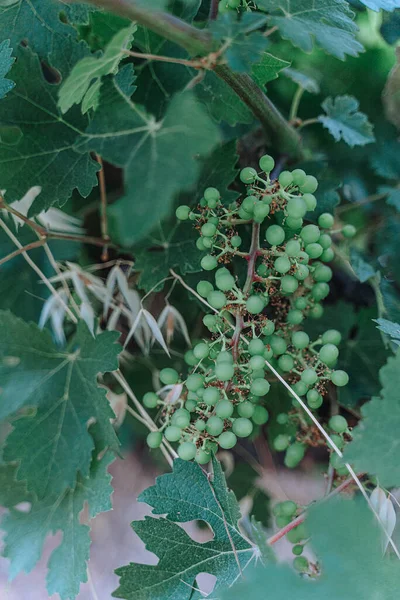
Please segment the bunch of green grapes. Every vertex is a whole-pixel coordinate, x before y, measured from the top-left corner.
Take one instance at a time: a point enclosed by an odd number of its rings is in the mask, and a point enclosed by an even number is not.
[[[202,321],[210,333],[209,339],[199,342],[184,356],[190,372],[182,377],[174,368],[163,369],[160,374],[161,382],[167,386],[179,386],[179,399],[172,404],[165,402],[155,393],[146,394],[143,401],[147,408],[160,408],[160,431],[149,434],[148,443],[152,448],[160,445],[163,435],[170,442],[177,442],[179,457],[188,460],[194,459],[201,464],[207,463],[213,450],[233,448],[239,438],[248,437],[268,420],[269,364],[290,382],[296,393],[304,399],[312,411],[321,408],[330,383],[342,387],[348,383],[348,373],[335,369],[339,353],[340,333],[332,328],[313,342],[302,328],[303,319],[320,317],[323,313],[322,301],[328,294],[332,271],[328,264],[334,256],[330,231],[334,224],[333,215],[326,213],[320,214],[318,224],[304,223],[305,216],[316,208],[317,201],[314,195],[318,185],[317,179],[300,169],[282,172],[276,181],[269,176],[275,164],[273,158],[267,155],[260,158],[261,177],[254,168],[246,167],[241,171],[240,178],[247,188],[247,195],[226,207],[217,188],[208,188],[195,211],[188,206],[177,207],[177,219],[192,221],[198,233],[197,246],[204,254],[201,263],[203,270],[214,277],[198,282],[197,293],[211,309]],[[279,435],[272,441],[276,450],[285,451],[285,465],[294,467],[303,459],[308,437],[299,427],[297,435]],[[246,262],[246,275],[242,280],[233,274],[232,262],[239,259]],[[251,229],[251,244],[248,250],[243,249],[241,229]],[[347,426],[335,433],[342,443]],[[349,238],[355,232],[345,227],[340,231]],[[277,417],[279,422],[292,418],[283,413]]]

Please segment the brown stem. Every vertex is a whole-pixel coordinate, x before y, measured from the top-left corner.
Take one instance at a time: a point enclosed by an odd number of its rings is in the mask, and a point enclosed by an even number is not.
[[[102,159],[100,155],[96,154],[95,157],[101,168],[98,174],[99,185],[100,191],[100,220],[102,240],[104,241],[106,245],[104,245],[101,257],[101,260],[104,262],[108,261],[109,257],[108,250],[108,245],[110,241],[110,238],[108,234],[107,204],[107,197],[105,176],[104,171],[104,167]]]
[[[209,20],[211,21],[216,19],[218,15],[218,10],[219,0],[211,0],[210,4],[209,15]]]
[[[39,240],[31,243],[18,249],[4,257],[5,258],[0,259],[0,265],[1,265],[11,260],[17,256],[36,248],[41,247],[45,244],[45,239],[41,239]]]

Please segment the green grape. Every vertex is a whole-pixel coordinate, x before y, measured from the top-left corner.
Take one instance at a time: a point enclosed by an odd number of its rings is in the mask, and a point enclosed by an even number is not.
[[[279,413],[276,418],[278,424],[284,425],[288,423],[289,419],[289,417],[287,413]]]
[[[333,434],[329,437],[331,437],[332,442],[336,445],[338,449],[342,450],[344,446],[345,443],[343,439],[340,435],[337,434]]]
[[[302,556],[298,556],[294,559],[293,563],[294,569],[300,572],[305,572],[309,569],[309,564],[308,559]]]
[[[157,395],[153,392],[148,392],[146,393],[145,393],[142,400],[143,404],[146,408],[151,409],[155,408],[158,404],[159,399]]]
[[[342,468],[344,466],[345,466],[343,461],[340,457],[339,455],[334,452],[333,452],[330,457],[330,463],[335,470]]]
[[[272,348],[268,347],[266,347],[263,354],[263,358],[266,360],[270,360],[273,356],[274,354]]]
[[[274,265],[275,270],[279,273],[285,274],[286,273],[290,270],[291,266],[290,260],[285,256],[280,256],[275,260]]]
[[[300,186],[303,193],[309,193],[313,194],[317,189],[318,187],[318,183],[317,179],[313,176],[311,175],[307,175],[305,179],[305,182]]]
[[[265,234],[265,238],[268,243],[272,246],[276,246],[281,244],[285,239],[285,232],[283,228],[278,225],[272,225],[267,228]]]
[[[303,227],[300,233],[300,235],[303,240],[305,244],[308,244],[316,242],[319,240],[321,234],[320,229],[315,225],[311,224],[304,227]]]
[[[217,387],[209,387],[207,388],[206,388],[202,399],[208,406],[212,406],[216,404],[220,399],[220,393]]]
[[[314,319],[320,319],[323,314],[324,310],[322,305],[320,304],[316,304],[310,309],[309,316]]]
[[[322,283],[316,283],[313,287],[311,291],[311,294],[314,299],[314,300],[318,301],[323,299],[327,297],[329,293],[330,289],[328,283],[324,283],[320,282]]]
[[[172,417],[171,421],[172,425],[173,425],[181,429],[184,429],[189,425],[190,421],[190,415],[189,411],[183,408],[176,410]]]
[[[160,371],[160,381],[166,385],[170,385],[175,384],[179,380],[179,376],[178,372],[174,369],[170,368],[165,368]]]
[[[299,310],[305,310],[307,306],[308,303],[306,298],[304,297],[300,297],[296,299],[295,304],[295,308]]]
[[[208,463],[211,459],[211,454],[202,449],[197,449],[195,457],[195,461],[199,464],[203,465]]]
[[[261,157],[259,161],[259,165],[261,170],[266,173],[270,173],[273,169],[275,165],[275,162],[273,158],[269,155],[265,155]]]
[[[306,368],[301,374],[301,381],[302,381],[307,385],[314,385],[318,380],[318,376],[315,370],[311,368]]]
[[[215,332],[217,331],[218,319],[215,315],[208,314],[203,317],[203,323],[211,332]]]
[[[310,263],[310,258],[308,254],[306,252],[302,251],[301,251],[298,257],[298,262],[303,265],[308,265],[309,261]]]
[[[227,13],[228,13],[232,10],[227,4],[227,0],[220,0],[219,4],[218,5],[218,14],[221,15]]]
[[[263,353],[265,349],[265,346],[262,340],[258,338],[253,338],[250,342],[248,346],[248,350],[251,355],[253,356],[258,355],[262,356]]]
[[[240,417],[235,419],[233,423],[232,429],[234,433],[237,437],[241,437],[241,438],[250,436],[253,430],[253,425],[251,421],[246,418]]]
[[[267,266],[264,264],[262,264],[257,267],[257,274],[261,277],[265,277],[269,274],[269,270]]]
[[[195,392],[201,387],[204,385],[204,376],[201,376],[203,375],[196,373],[190,374],[186,381],[186,386],[189,391]]]
[[[176,426],[172,425],[169,425],[165,430],[164,434],[166,439],[171,442],[175,442],[179,440],[181,436],[182,433],[180,428]]]
[[[252,376],[253,380],[258,379],[262,379],[262,381],[265,377],[265,373],[264,368],[262,369],[253,371],[252,374]]]
[[[297,510],[297,505],[294,501],[286,500],[288,501],[283,501],[281,504],[281,514],[284,516],[288,517],[293,518],[293,517]]]
[[[215,369],[215,374],[217,378],[221,381],[228,381],[232,379],[234,375],[234,366],[227,363],[219,363],[221,364],[216,364]]]
[[[216,405],[215,410],[216,415],[222,419],[226,419],[230,417],[233,413],[234,409],[233,404],[228,400],[222,400]]]
[[[294,468],[300,463],[304,456],[305,452],[305,446],[298,442],[296,442],[287,448],[285,456],[284,461],[285,466],[289,468]]]
[[[303,223],[303,219],[301,218],[297,218],[290,216],[289,215],[286,219],[285,223],[288,228],[293,230],[297,230],[301,228]]]
[[[255,378],[252,383],[250,388],[250,392],[256,396],[260,396],[260,397],[265,395],[269,392],[270,388],[270,386],[269,382],[262,378]]]
[[[301,247],[300,243],[296,240],[291,239],[293,240],[289,240],[286,244],[285,250],[286,254],[290,257],[297,257],[301,251]]]
[[[192,210],[189,214],[189,220],[194,221],[197,219],[197,215]]]
[[[332,243],[332,239],[330,235],[325,233],[321,235],[318,241],[319,243],[324,249],[325,250],[330,247]]]
[[[230,449],[234,447],[236,445],[237,441],[237,437],[234,433],[230,431],[226,431],[226,432],[221,433],[218,438],[218,442],[220,447],[224,449]]]
[[[279,182],[283,188],[287,188],[289,186],[293,183],[293,176],[291,172],[289,171],[282,171],[279,176],[278,181],[279,179]]]
[[[206,246],[204,244],[204,238],[201,238],[201,237],[196,240],[196,245],[197,249],[201,251],[205,251],[206,250]]]
[[[262,223],[270,211],[270,208],[268,204],[260,203],[254,207],[253,216],[253,218],[256,223]]]
[[[216,188],[212,187],[208,187],[204,192],[204,197],[208,204],[211,201],[216,201],[218,202],[220,198],[220,194],[218,190]],[[214,205],[213,208],[215,207]]]
[[[226,305],[226,298],[222,291],[214,290],[207,295],[207,302],[214,308],[218,310],[222,308]]]
[[[297,290],[299,284],[296,278],[290,275],[286,275],[281,278],[281,291],[287,294],[291,294]]]
[[[297,325],[301,323],[303,321],[304,317],[303,313],[299,310],[295,309],[293,309],[289,311],[287,315],[287,322],[293,325]]]
[[[342,229],[342,235],[346,238],[351,238],[355,236],[357,231],[356,232],[356,228],[352,225],[348,224],[349,225],[345,225]]]
[[[241,0],[228,0],[228,5],[231,9],[235,9],[239,8],[241,4]]]
[[[281,515],[280,515],[276,517],[276,524],[278,528],[282,528],[287,526],[290,522],[291,520],[289,517]]]
[[[314,410],[316,410],[322,406],[323,402],[323,397],[315,390],[310,390],[307,394],[307,402],[310,408]]]
[[[220,352],[217,358],[217,362],[222,363],[226,363],[233,364],[233,357],[231,353],[227,351],[224,351]]]
[[[194,443],[190,442],[184,442],[178,446],[178,454],[181,459],[188,461],[194,459],[196,454],[196,446]]]
[[[269,320],[264,325],[262,331],[263,334],[268,336],[273,334],[275,330],[275,324],[273,321]]]
[[[202,208],[206,207],[207,205],[207,203],[204,197],[200,199],[199,203]]]
[[[342,433],[346,431],[348,427],[348,425],[347,421],[343,416],[339,415],[334,415],[336,416],[331,417],[329,421],[329,425],[330,429],[331,429],[337,433]]]
[[[216,278],[216,286],[218,289],[226,292],[231,290],[234,286],[235,284],[235,280],[233,276],[229,273]]]
[[[209,344],[204,342],[200,342],[193,348],[193,352],[195,356],[198,360],[201,360],[205,358],[209,355],[210,349]]]
[[[242,238],[238,235],[233,235],[230,241],[232,246],[235,248],[237,248],[241,246],[242,242]]]
[[[286,536],[287,540],[291,542],[292,543],[297,543],[301,541],[302,540],[307,539],[308,535],[308,533],[304,525],[304,523],[301,523],[301,524],[294,528],[291,531],[290,530]]]
[[[334,256],[334,251],[332,248],[328,248],[324,250],[320,257],[323,262],[329,262],[333,260]]]
[[[192,350],[188,350],[185,354],[184,357],[185,363],[189,365],[190,366],[195,366],[198,362],[198,361],[194,355]]]
[[[198,431],[203,432],[206,428],[206,424],[204,420],[202,419],[197,419],[194,424],[195,427]]]
[[[156,432],[152,432],[147,435],[146,442],[149,447],[153,449],[157,448],[161,445],[162,441],[162,433],[157,431]]]
[[[304,396],[306,393],[308,388],[306,384],[302,381],[301,380],[297,382],[296,382],[293,387],[294,391],[300,396]]]
[[[314,195],[310,193],[306,193],[304,194],[303,195],[303,199],[306,204],[308,212],[309,211],[314,211],[317,205],[317,201]]]
[[[332,269],[329,267],[325,265],[321,264],[319,264],[316,268],[313,274],[313,277],[315,281],[320,282],[329,282],[332,278]]]
[[[254,183],[257,177],[257,173],[254,168],[248,167],[243,168],[240,173],[240,178],[243,183],[248,184]]]
[[[255,407],[253,403],[248,401],[243,401],[245,402],[241,402],[238,406],[237,409],[239,416],[246,418],[250,418],[254,415]]]
[[[287,344],[283,338],[277,335],[273,335],[271,336],[270,345],[272,350],[275,356],[276,355],[277,356],[285,353],[287,348]]]
[[[216,226],[212,223],[208,223],[210,222],[206,223],[201,227],[201,232],[203,236],[208,237],[213,237],[215,234],[217,230]]]
[[[273,446],[276,451],[283,451],[287,449],[289,445],[290,439],[288,435],[284,434],[279,434],[274,438],[273,442]]]
[[[199,239],[202,239],[204,248],[207,250],[212,248],[214,244],[213,238],[203,236],[205,237]]]
[[[309,344],[310,340],[308,334],[302,331],[297,331],[292,334],[292,344],[298,349],[302,349],[306,348]]]
[[[299,556],[302,554],[304,547],[304,546],[300,544],[297,544],[292,547],[292,553],[297,556]]]
[[[251,215],[253,215],[253,212],[255,207],[259,202],[258,198],[255,196],[248,196],[243,200],[242,205],[241,205],[243,209]]]
[[[296,271],[294,274],[294,276],[297,280],[302,281],[306,279],[309,275],[309,268],[306,266],[308,265],[300,264],[297,267]]]
[[[176,209],[176,213],[175,213],[178,220],[182,220],[182,221],[190,219],[189,218],[189,214],[191,210],[189,206],[185,205],[181,205]]]
[[[287,372],[291,371],[294,367],[294,361],[293,359],[290,355],[284,354],[279,357],[278,361],[278,365],[281,370],[285,372]]]
[[[306,204],[301,197],[295,197],[289,199],[286,206],[286,210],[288,217],[296,218],[296,219],[304,217],[307,211],[307,207]]]
[[[323,249],[321,245],[317,243],[313,243],[306,245],[305,250],[308,255],[309,255],[311,259],[315,259],[320,257],[323,253]]]
[[[258,314],[262,312],[265,307],[265,303],[264,299],[260,296],[256,295],[250,295],[246,302],[246,307],[247,311],[251,314]]]
[[[328,366],[333,366],[338,358],[339,353],[338,349],[334,344],[327,344],[323,345],[319,351],[319,356],[320,360]]]
[[[295,185],[300,186],[298,187],[303,186],[306,181],[307,176],[304,170],[300,169],[296,169],[292,171],[293,181]]]
[[[342,387],[348,384],[349,378],[348,374],[345,371],[341,370],[337,370],[332,372],[331,379],[335,386]]]
[[[216,226],[220,225],[219,224],[219,218],[215,216],[209,216],[208,221],[210,223],[214,224]]]
[[[217,436],[221,434],[223,430],[224,426],[224,422],[223,421],[220,417],[216,416],[211,416],[208,420],[206,425],[206,429],[209,434],[213,436]]]
[[[263,369],[265,365],[265,361],[263,355],[255,355],[253,356],[252,356],[249,362],[249,365],[252,371]],[[264,344],[263,346],[263,354],[265,349]]]
[[[209,271],[210,271],[216,268],[217,264],[217,260],[214,256],[210,255],[206,255],[202,258],[201,262],[201,266],[204,270]]]
[[[323,213],[319,216],[318,221],[318,223],[321,228],[325,229],[329,229],[333,227],[334,223],[334,218],[332,214],[328,213]]]
[[[268,411],[265,407],[261,406],[256,406],[255,405],[253,414],[251,416],[252,419],[255,424],[260,426],[265,424],[268,420],[269,419],[269,415]],[[239,413],[242,417],[243,416],[249,416]]]

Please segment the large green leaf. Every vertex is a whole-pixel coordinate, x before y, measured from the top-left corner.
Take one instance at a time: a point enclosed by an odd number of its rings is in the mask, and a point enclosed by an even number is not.
[[[381,10],[389,11],[393,11],[394,9],[399,8],[399,4],[398,0],[360,0],[365,6],[377,12]]]
[[[64,119],[57,105],[57,96],[58,86],[50,84],[44,79],[38,57],[28,49],[19,47],[16,52],[17,60],[11,72],[17,83],[15,87],[0,104],[0,124],[19,128],[23,135],[16,145],[0,144],[0,179],[2,188],[6,189],[6,200],[11,203],[22,198],[31,187],[40,186],[42,190],[30,209],[31,216],[55,204],[59,206],[65,203],[76,189],[86,198],[97,183],[96,174],[100,167],[89,155],[78,152],[74,146],[76,140],[82,136],[88,122],[87,118],[81,115],[79,108],[72,109]]]
[[[343,0],[277,0],[258,0],[257,5],[269,13],[268,21],[270,25],[278,27],[282,37],[289,40],[296,46],[307,53],[312,51],[314,38],[318,45],[328,53],[342,59],[347,55],[355,56],[364,49],[354,36],[358,29],[353,20],[353,13],[349,8],[348,3]]]
[[[114,416],[104,392],[97,384],[97,374],[118,369],[117,357],[121,348],[116,342],[118,335],[114,332],[107,332],[93,338],[84,324],[80,324],[77,334],[65,351],[61,351],[53,345],[50,335],[47,331],[40,331],[36,325],[27,323],[6,312],[0,312],[1,331],[0,350],[1,359],[0,374],[2,384],[0,418],[4,419],[13,415],[13,429],[7,440],[4,452],[5,461],[19,461],[18,479],[27,481],[28,489],[36,493],[39,498],[52,494],[58,494],[75,483],[77,472],[88,477],[91,456],[94,446],[92,431],[96,432],[101,448],[109,447],[117,451],[118,441],[110,421]],[[93,425],[88,429],[89,421]]]
[[[366,115],[358,111],[359,103],[353,96],[339,96],[333,99],[328,97],[323,103],[322,107],[327,114],[318,117],[319,121],[327,128],[336,141],[344,140],[351,148],[357,145],[364,145],[373,142],[375,139],[372,126],[369,122]]]
[[[399,395],[400,377],[400,350],[395,357],[390,357],[385,365],[380,371],[379,375],[382,387],[381,396],[374,398],[362,407],[362,413],[363,419],[353,431],[353,440],[349,445],[345,454],[347,461],[353,463],[357,471],[365,471],[378,476],[381,485],[391,487],[400,485],[400,467],[398,450],[400,421],[400,399]]]
[[[6,78],[7,74],[11,68],[15,58],[11,57],[12,51],[9,40],[4,40],[0,45],[0,99],[4,98],[4,96],[15,86],[14,82]]]
[[[127,247],[142,238],[162,219],[170,212],[175,195],[182,189],[190,189],[198,177],[200,166],[194,159],[211,151],[218,140],[217,128],[203,111],[190,92],[175,96],[170,103],[163,120],[159,121],[132,102],[128,88],[129,64],[114,78],[104,84],[100,106],[89,126],[85,139],[78,142],[78,149],[83,152],[90,150],[98,152],[105,160],[124,168],[125,195],[109,208],[110,226],[114,238]]]
[[[87,581],[87,563],[89,559],[90,543],[89,526],[80,523],[80,514],[87,502],[90,520],[101,512],[111,510],[111,497],[112,492],[111,477],[106,470],[113,459],[113,454],[108,453],[100,460],[94,459],[88,478],[79,477],[72,488],[49,496],[37,502],[33,496],[23,492],[21,485],[12,480],[13,469],[8,466],[0,468],[0,483],[7,485],[7,494],[2,493],[1,497],[11,510],[3,519],[2,526],[6,533],[4,554],[11,562],[9,573],[11,580],[22,571],[30,572],[41,557],[44,543],[47,536],[61,530],[63,535],[61,543],[53,551],[48,562],[47,587],[49,595],[58,593],[62,600],[74,599],[79,591],[80,584]],[[23,501],[29,501],[32,505],[28,512],[19,510],[13,506]]]
[[[203,79],[195,88],[195,92],[198,99],[206,105],[211,116],[218,122],[224,121],[234,127],[237,123],[249,124],[253,122],[254,118],[250,110],[233,90],[221,79],[211,71],[208,71]]]
[[[132,524],[134,530],[146,544],[146,548],[160,557],[157,566],[134,564],[120,568],[116,572],[121,577],[120,586],[114,593],[115,597],[130,600],[163,600],[170,598],[176,600],[188,600],[194,597],[192,589],[197,589],[195,581],[198,574],[205,572],[215,575],[217,579],[214,593],[223,586],[230,584],[240,576],[239,565],[243,569],[254,559],[256,550],[242,537],[237,524],[240,516],[238,504],[233,494],[228,491],[220,464],[213,458],[213,479],[209,478],[199,465],[177,459],[174,463],[174,472],[158,478],[155,486],[146,490],[139,496],[139,500],[153,506],[153,514],[167,516],[156,519],[148,517],[143,521],[137,521]],[[214,534],[213,540],[206,543],[197,543],[177,524],[194,520],[202,520],[209,524]]]

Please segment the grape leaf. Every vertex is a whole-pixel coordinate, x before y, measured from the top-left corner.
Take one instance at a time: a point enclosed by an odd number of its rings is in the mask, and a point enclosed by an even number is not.
[[[9,40],[4,40],[0,45],[0,99],[4,98],[7,93],[15,86],[14,82],[10,80],[5,77],[11,68],[14,62],[14,59],[11,55],[12,51]]]
[[[109,464],[115,459],[111,453],[107,453],[101,460],[93,459],[89,477],[85,478],[79,477],[73,488],[48,496],[42,500],[36,501],[34,497],[24,493],[12,479],[6,481],[8,492],[5,505],[12,507],[16,500],[32,502],[31,510],[27,512],[11,508],[10,512],[2,519],[2,527],[6,533],[4,554],[11,562],[9,573],[12,580],[21,571],[30,572],[41,556],[46,537],[60,530],[63,534],[62,541],[52,553],[48,563],[47,586],[49,596],[57,592],[63,600],[74,599],[79,591],[80,584],[87,581],[87,563],[89,559],[90,543],[89,526],[80,523],[80,514],[87,502],[89,509],[89,518],[91,519],[101,512],[111,510],[110,497],[112,493],[111,478],[107,471]],[[1,473],[12,477],[12,468],[7,466],[0,471],[0,481],[3,481]]]
[[[400,10],[396,10],[390,14],[386,13],[383,14],[383,19],[382,24],[380,28],[380,32],[382,36],[388,44],[395,44],[400,37]]]
[[[319,121],[327,128],[336,141],[344,140],[351,148],[357,145],[364,145],[372,142],[375,140],[372,127],[368,120],[367,116],[357,110],[359,106],[358,102],[353,96],[339,96],[333,99],[328,97],[323,103],[322,107],[328,116],[322,115],[318,117]]]
[[[398,129],[400,129],[400,120],[399,116],[400,102],[400,48],[396,48],[396,52],[397,62],[389,74],[385,87],[382,98],[386,116],[389,121]]]
[[[75,188],[86,198],[97,183],[96,174],[100,167],[88,154],[80,154],[74,146],[76,139],[82,136],[88,122],[87,118],[81,115],[78,108],[71,110],[65,119],[57,107],[57,86],[45,81],[38,58],[28,49],[19,47],[16,53],[17,60],[11,72],[17,83],[16,87],[0,103],[0,121],[5,125],[19,128],[23,135],[17,144],[11,146],[0,142],[0,178],[2,187],[6,189],[6,200],[11,203],[22,198],[30,187],[39,186],[43,189],[32,205],[28,215],[35,215],[55,204],[62,205],[69,199]]]
[[[320,87],[318,81],[312,77],[290,67],[284,70],[282,73],[298,85],[303,89],[310,93],[315,94],[320,94]]]
[[[350,255],[350,262],[353,269],[360,282],[364,283],[376,275],[378,272],[373,266],[366,261],[363,255],[359,250],[355,248],[351,248]]]
[[[268,83],[278,78],[278,74],[281,70],[286,68],[291,63],[274,56],[269,53],[264,52],[261,59],[257,64],[253,64],[251,74],[253,79],[260,87],[264,87]]]
[[[1,397],[0,418],[4,419],[19,412],[19,418],[13,420],[13,429],[6,441],[4,457],[7,462],[19,461],[18,479],[27,481],[28,488],[40,498],[53,493],[59,493],[75,482],[78,470],[85,478],[87,476],[94,444],[91,432],[95,431],[100,440],[102,448],[118,449],[118,441],[110,421],[114,416],[104,391],[97,386],[97,375],[101,372],[116,370],[118,366],[117,357],[121,349],[116,342],[118,335],[114,332],[107,332],[93,338],[84,324],[80,323],[76,336],[64,352],[54,346],[48,331],[41,331],[34,323],[28,324],[8,312],[0,311],[0,320],[2,335],[0,343],[2,393]],[[92,427],[88,430],[88,421],[93,421]]]
[[[364,49],[355,37],[358,28],[352,19],[354,14],[349,8],[348,3],[343,0],[278,0],[258,0],[257,7],[267,10],[269,25],[278,27],[283,38],[288,39],[297,47],[306,52],[311,52],[313,47],[313,37],[320,47],[337,58],[344,59],[346,54],[355,56]]]
[[[352,463],[357,471],[365,471],[378,476],[381,486],[392,487],[400,485],[400,464],[398,458],[398,451],[399,439],[398,435],[400,424],[400,399],[399,395],[400,377],[400,350],[395,356],[389,358],[386,365],[382,367],[379,373],[379,377],[382,387],[380,397],[375,397],[361,408],[363,419],[357,427],[352,432],[353,440],[346,448],[345,457],[348,462]]]
[[[387,195],[386,202],[389,206],[393,206],[400,213],[400,187],[383,186],[379,186],[377,192],[382,193]]]
[[[100,94],[101,78],[107,75],[116,73],[121,60],[126,57],[123,51],[131,46],[133,36],[136,30],[136,25],[133,24],[127,28],[120,30],[112,39],[106,47],[102,56],[92,56],[86,57],[77,62],[68,76],[59,88],[59,96],[58,105],[62,113],[66,113],[74,104],[79,104],[83,102],[82,110],[83,114],[93,107],[95,111],[98,107]]]
[[[389,11],[393,11],[395,9],[400,7],[400,3],[399,0],[360,0],[365,6],[377,12],[381,10]]]
[[[64,0],[60,0],[65,5],[63,8],[63,12],[65,12],[70,23],[79,24],[89,24],[90,14],[91,13],[98,10],[98,8],[83,4],[66,4],[65,3]]]
[[[213,458],[214,479],[209,479],[204,471],[197,464],[175,459],[173,473],[161,476],[156,480],[156,485],[146,490],[139,496],[139,500],[152,506],[156,515],[165,514],[167,517],[157,518],[148,517],[143,521],[137,521],[132,524],[134,530],[146,544],[147,549],[155,553],[160,558],[157,566],[134,564],[120,568],[116,572],[120,577],[120,586],[113,595],[118,598],[141,600],[164,600],[170,598],[184,600],[193,598],[193,588],[198,573],[206,572],[215,575],[217,579],[214,593],[223,586],[231,584],[239,575],[238,562],[243,570],[254,558],[256,549],[243,538],[238,528],[237,523],[240,516],[238,504],[233,494],[228,491],[220,464]],[[213,530],[214,536],[212,541],[205,543],[195,542],[177,523],[189,522],[196,519],[207,522]]]
[[[375,320],[374,320],[378,325],[378,329],[389,336],[396,345],[400,345],[400,326],[398,323],[394,323],[386,319],[380,318]]]
[[[214,72],[208,71],[202,81],[195,87],[195,92],[198,99],[206,105],[211,116],[218,122],[224,121],[230,125],[234,126],[239,123],[247,124],[252,123],[254,118],[250,110],[233,90],[223,80],[216,76]]]
[[[196,201],[200,201],[206,187],[215,187],[220,191],[222,201],[226,206],[238,198],[239,193],[228,189],[231,184],[235,181],[239,170],[236,166],[238,162],[239,158],[237,151],[237,141],[233,140],[222,145],[218,145],[210,155],[203,161],[201,173],[197,184]]]
[[[372,166],[376,174],[384,178],[397,180],[400,179],[400,143],[396,140],[392,140],[377,145],[376,152],[373,153],[370,160]]]
[[[335,599],[358,600],[375,599],[396,600],[400,583],[400,570],[397,562],[382,556],[381,545],[381,530],[366,503],[334,498],[328,501],[310,508],[307,519],[307,528],[311,535],[310,545],[321,562],[322,574],[316,577],[302,577],[286,565],[269,564],[251,570],[231,588],[222,594],[222,600],[242,600],[247,597],[256,600],[265,600],[267,590],[279,590],[279,598],[296,598],[296,600],[331,600]]]
[[[126,78],[129,73],[129,64],[103,86],[101,105],[94,115],[86,134],[86,139],[78,142],[77,149],[83,152],[96,150],[104,159],[125,169],[125,196],[112,205],[109,210],[111,234],[123,245],[128,246],[142,238],[164,217],[169,213],[175,195],[183,188],[189,189],[198,178],[199,164],[192,159],[198,155],[206,155],[218,140],[218,130],[197,103],[191,93],[187,92],[174,97],[169,105],[164,119],[159,121],[132,102],[126,88]]]

